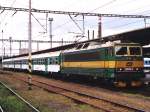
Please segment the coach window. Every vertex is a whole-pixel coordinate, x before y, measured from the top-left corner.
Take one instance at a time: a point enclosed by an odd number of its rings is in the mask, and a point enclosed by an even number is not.
[[[40,64],[42,64],[42,59],[40,59]]]
[[[55,64],[57,64],[57,58],[55,58]]]
[[[52,64],[55,64],[55,60],[56,59],[52,58]]]
[[[41,64],[43,64],[43,59],[41,59]]]
[[[40,59],[38,59],[38,64],[40,64]]]
[[[33,64],[36,64],[36,59],[34,59],[33,62]]]
[[[145,61],[145,64],[147,64],[147,61]]]
[[[38,59],[38,64],[40,64],[40,59]]]
[[[42,60],[40,58],[39,60],[39,64],[41,64]]]
[[[39,61],[39,64],[41,64],[41,59],[37,60]]]
[[[44,58],[43,59],[43,64],[45,64],[45,62],[46,62]]]
[[[36,64],[39,64],[39,59],[36,59]]]
[[[35,64],[38,64],[38,60],[36,58],[34,61]]]
[[[49,64],[52,64],[52,60],[53,59],[49,58]]]
[[[40,59],[40,64],[42,64],[42,59]]]
[[[56,64],[58,64],[58,58],[56,56]]]
[[[47,64],[47,58],[45,58],[44,61],[45,64]]]
[[[43,64],[43,60],[41,58],[40,60],[40,64]]]
[[[39,60],[38,58],[38,64],[42,63],[41,62],[40,58]]]
[[[43,59],[41,59],[40,63],[43,64]]]
[[[50,61],[50,64],[52,64],[52,58]]]

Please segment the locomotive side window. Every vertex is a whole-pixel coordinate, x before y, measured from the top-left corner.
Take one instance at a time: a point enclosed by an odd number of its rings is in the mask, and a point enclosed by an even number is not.
[[[83,49],[88,47],[89,45],[89,43],[85,43],[87,44],[84,44]]]
[[[130,55],[141,55],[141,51],[140,47],[129,47]]]
[[[81,49],[82,48],[82,44],[79,44],[76,49]]]
[[[115,49],[116,55],[123,56],[127,55],[128,54],[127,51],[127,47],[125,46],[116,46]]]

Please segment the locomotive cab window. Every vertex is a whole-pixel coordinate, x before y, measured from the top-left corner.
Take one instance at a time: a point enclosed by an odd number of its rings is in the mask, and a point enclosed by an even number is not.
[[[115,48],[115,52],[117,56],[127,56],[128,52],[127,51],[127,46],[116,46]]]
[[[141,55],[141,48],[139,47],[129,47],[130,55]]]

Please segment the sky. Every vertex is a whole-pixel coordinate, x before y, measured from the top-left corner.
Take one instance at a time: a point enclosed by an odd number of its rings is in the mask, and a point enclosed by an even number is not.
[[[129,14],[146,15],[150,15],[150,1],[148,0],[31,0],[32,2],[32,8],[50,10],[59,11],[63,11],[86,12],[95,13],[110,14],[125,14],[123,15]],[[5,11],[2,13],[0,13],[0,35],[2,35],[2,29],[4,32],[2,37],[8,39],[10,36],[13,39],[23,40],[23,39],[27,40],[28,38],[28,12],[18,12],[14,15],[14,11]],[[82,33],[75,23],[70,19],[69,15],[60,15],[48,14],[48,18],[53,18],[52,26],[52,30],[53,40],[66,40],[70,40],[72,41],[80,39],[79,37],[77,38],[78,33]],[[132,30],[145,27],[144,19],[119,18],[110,18],[103,17],[102,20],[102,36],[104,37],[106,36],[115,34]],[[42,32],[46,32],[45,27],[46,29],[46,14],[36,13],[31,13],[33,14],[32,19],[32,39],[35,40],[45,40],[49,41],[49,22],[47,22],[47,34]],[[95,38],[97,38],[97,33],[99,18],[97,17],[85,17],[85,38],[82,39],[85,40],[87,39],[87,30],[91,31],[90,32],[90,38],[92,38],[92,32],[94,29],[95,33]],[[0,6],[11,7],[24,8],[28,8],[28,4],[29,0],[0,0]],[[72,16],[73,18],[80,27],[82,29],[83,25],[82,16],[78,16],[76,17]],[[49,48],[49,45],[44,44],[40,44],[40,49],[44,49]],[[15,42],[14,44],[16,45],[12,45],[13,49],[14,49],[14,53],[17,52],[18,46]],[[28,44],[23,43],[21,48],[27,48]],[[4,46],[6,49],[10,47],[8,43],[4,43]],[[147,18],[146,22],[147,27],[149,26],[150,22]],[[36,44],[32,44],[34,50],[36,50]],[[61,44],[59,44],[53,44],[53,46],[57,46]],[[5,50],[8,51],[9,53],[9,50]]]

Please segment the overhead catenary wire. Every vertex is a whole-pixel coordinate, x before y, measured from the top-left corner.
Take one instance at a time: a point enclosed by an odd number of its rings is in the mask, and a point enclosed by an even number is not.
[[[133,22],[132,22],[121,25],[116,26],[109,28],[112,29],[120,29],[121,27],[125,27],[132,24],[138,23],[143,20],[138,20]]]
[[[102,23],[105,24],[113,23],[113,21],[116,21],[116,19],[115,20],[111,20],[105,21]],[[145,10],[147,11],[138,12],[139,15],[140,14],[142,14],[146,12],[149,12],[150,10]],[[117,20],[117,21],[117,22],[123,19],[130,19],[128,18],[116,18],[120,20]],[[140,7],[135,9],[133,9],[137,11],[138,10],[143,8],[144,7]],[[127,10],[129,11],[122,12],[125,13],[129,13],[131,11]],[[137,14],[138,13],[134,13],[135,14]],[[147,6],[149,6],[148,4]]]
[[[116,17],[131,18],[150,18],[150,16],[136,15],[127,15],[113,14],[105,14],[93,13],[89,13],[75,12],[70,12],[62,11],[58,11],[44,10],[32,9],[32,12],[43,13],[48,13],[61,14],[78,15],[90,16],[94,16],[109,17]],[[6,7],[2,7],[1,5],[0,9],[3,10],[7,10],[22,11],[28,11],[28,9],[24,8],[20,8]]]
[[[107,6],[108,5],[109,5],[117,0],[113,0],[111,1],[106,3],[90,11],[87,12],[92,12],[96,10]],[[61,28],[62,27],[68,23],[70,23],[72,21],[70,20],[60,25],[56,26],[55,30],[56,29]]]
[[[122,7],[122,4],[126,4],[126,5],[132,2],[138,1],[136,0],[128,0],[130,1],[126,1],[125,3],[120,3],[117,8],[120,7]],[[103,24],[106,24],[113,23],[113,21],[116,21],[116,20],[117,19],[113,20],[103,22]],[[113,0],[109,2],[108,3],[108,5],[107,6],[112,4],[114,1]],[[92,10],[95,10],[93,11],[100,9],[98,8],[103,8],[103,5],[102,7],[98,7]],[[135,9],[137,11],[139,9],[143,9],[140,7]],[[123,19],[129,19],[127,18],[117,18],[122,20]],[[126,13],[128,12],[129,14],[130,10],[123,12]],[[138,21],[134,22],[135,23]],[[147,6],[149,6],[148,4]],[[105,4],[104,5],[105,7]],[[113,6],[114,6],[114,5],[113,4]],[[115,8],[116,8],[116,7],[115,6]],[[118,19],[117,21],[118,22]],[[130,24],[131,24],[131,23],[130,22]],[[128,24],[127,23],[127,25],[128,25]],[[107,4],[107,3],[106,3],[106,4]]]
[[[43,13],[48,13],[61,14],[65,14],[69,15],[67,14],[74,15],[79,15],[92,16],[96,16],[111,17],[117,17],[132,18],[149,18],[150,16],[136,15],[126,15],[112,14],[106,14],[92,13],[87,13],[77,12],[73,12],[59,11],[44,10],[34,9],[32,9],[32,12]],[[20,8],[6,7],[0,7],[2,11],[3,8],[7,10],[24,11],[28,11],[29,10],[24,8]]]
[[[147,6],[140,7],[133,9],[134,13],[131,14],[144,14],[145,12],[149,12],[150,10],[143,11],[143,9],[142,12],[138,12],[142,9],[146,7],[149,7],[149,4],[145,5]],[[123,20],[123,19],[127,20],[128,19],[129,21],[129,18],[115,18],[115,20],[108,20],[103,22],[104,25],[112,23],[114,23],[114,21],[117,21],[118,22]],[[121,25],[120,24],[118,28],[118,26],[109,27],[111,28],[114,29],[112,28],[117,28],[118,30],[119,27],[123,27],[127,25],[128,26],[133,23],[134,24],[143,20],[138,20],[134,22],[130,22],[128,25],[128,23]],[[131,11],[132,10],[128,10],[123,12],[121,13],[130,13]],[[133,0],[135,1],[137,0]],[[129,1],[129,3],[130,3],[130,2]],[[136,12],[135,13],[135,11],[136,11]],[[145,15],[146,15],[146,14],[145,13]],[[117,19],[118,20],[116,20],[116,19]]]
[[[113,1],[109,1],[109,2],[102,5],[92,10],[96,10],[102,8],[103,8],[110,5],[114,2],[118,0],[111,0]],[[56,28],[57,29],[62,27],[63,26],[65,25],[63,23],[63,25],[60,25]],[[66,24],[69,23],[68,21],[67,23],[64,23]],[[130,1],[132,0],[130,0],[128,0]],[[53,29],[55,30],[55,28]],[[136,0],[133,0],[134,1]],[[129,3],[130,3],[130,2],[129,1]]]
[[[139,23],[140,21],[144,21],[142,20],[135,20],[137,21],[126,23],[121,25],[109,27],[111,29],[117,28],[118,30],[118,28],[127,26],[131,24]],[[146,14],[150,14],[150,13],[148,13]],[[148,11],[149,12],[150,12],[150,10]],[[145,12],[145,11],[144,10],[144,12]],[[146,10],[146,12],[147,12],[147,11]]]
[[[2,18],[1,23],[4,21],[9,12],[7,12],[4,16],[4,18]],[[12,7],[16,2],[16,0],[15,0],[11,3],[10,7]],[[2,14],[5,10],[4,10],[0,13]]]
[[[113,0],[111,1],[110,1],[94,9],[88,12],[92,12],[105,7],[112,4],[118,0]],[[62,27],[68,23],[72,21],[67,21],[67,22],[61,25],[59,25],[53,29],[55,29],[55,30]],[[135,0],[130,0],[125,3],[128,4],[134,1],[137,1]],[[118,6],[123,6],[121,5],[120,5]]]
[[[108,2],[104,4],[103,4],[100,6],[96,8],[89,11],[88,10],[89,13],[94,11],[105,7],[112,4],[113,3],[117,1],[118,0],[113,0]],[[56,29],[57,29],[62,27],[68,23],[72,21],[71,20],[69,21],[68,21],[60,25],[56,26],[55,30]],[[131,1],[136,1],[134,0],[133,0]],[[132,0],[128,0],[130,1]]]
[[[122,7],[123,5],[131,4],[131,2],[133,2],[138,0],[128,0],[129,1],[125,0],[125,2],[121,2],[121,3],[119,3],[117,2],[117,0],[115,2],[113,2],[107,5],[107,6],[110,6],[108,8],[111,8],[111,4],[113,4],[112,6],[113,8],[117,8],[118,9],[118,7]],[[119,2],[120,0],[118,0]],[[116,3],[115,5],[114,3]],[[103,6],[102,8],[104,8]],[[99,9],[98,7],[97,9]],[[117,4],[118,3],[118,4]]]
[[[94,9],[88,12],[92,12],[105,7],[112,4],[118,0],[113,0],[111,1],[110,1]],[[62,27],[68,23],[72,21],[67,21],[67,22],[63,24],[56,27],[55,30]],[[135,1],[137,0],[129,0],[128,2],[127,0],[127,4],[131,2]],[[120,4],[120,6],[121,6],[121,5]],[[79,38],[79,40],[80,40],[80,39]]]
[[[115,8],[122,7],[123,4],[126,4],[126,5],[130,3],[131,4],[131,2],[134,2],[138,0],[130,0],[125,2],[125,3],[121,3],[118,5],[118,7],[115,7]],[[110,20],[110,21],[103,22],[103,24],[106,24],[109,23],[109,22],[112,23],[113,21],[116,21],[116,20]],[[136,8],[134,9],[134,13],[133,14],[137,14],[137,13],[135,13],[135,11],[139,10],[139,9],[142,9],[143,7]],[[121,13],[130,13],[131,12],[131,10],[125,11]],[[118,18],[118,19],[128,19],[128,18]],[[146,6],[149,6],[149,4],[147,5]],[[143,13],[142,11],[141,13]],[[144,8],[145,8],[145,5]],[[144,11],[144,12],[146,12]],[[139,13],[138,13],[139,14]],[[118,20],[117,21],[118,21]]]
[[[110,1],[94,9],[88,12],[94,12],[94,11],[99,9],[102,8],[103,8],[115,2],[116,1],[118,0],[114,0]]]
[[[46,31],[46,29],[40,22],[33,14],[34,13],[31,13],[32,17],[36,20],[41,27]]]
[[[94,9],[92,9],[92,10],[88,11],[89,13],[94,11],[105,7],[117,1],[117,0],[113,0],[108,2]],[[54,29],[57,29],[62,27],[68,23],[71,22],[71,20],[68,21],[64,23],[55,27]],[[134,0],[134,1],[136,1]],[[131,1],[131,0],[130,0]],[[133,1],[133,0],[132,1]]]

